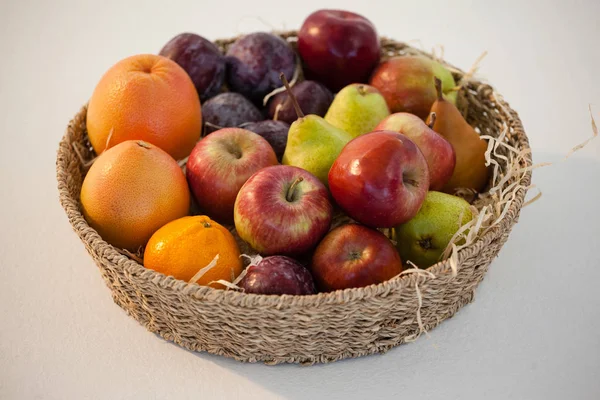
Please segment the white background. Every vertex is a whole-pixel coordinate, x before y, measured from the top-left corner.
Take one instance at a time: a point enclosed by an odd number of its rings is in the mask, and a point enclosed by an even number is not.
[[[355,10],[372,19],[381,34],[407,41],[419,38],[426,49],[443,43],[446,59],[466,70],[485,49],[490,53],[480,68],[480,76],[490,81],[520,114],[533,148],[535,162],[557,162],[534,173],[534,181],[544,193],[540,201],[527,208],[477,292],[476,301],[417,342],[394,349],[387,354],[311,367],[249,365],[210,355],[187,352],[146,331],[114,304],[98,271],[69,224],[59,204],[55,176],[56,148],[69,120],[87,100],[103,72],[120,59],[136,53],[157,52],[173,35],[190,30],[211,39],[270,28],[252,16],[259,16],[275,28],[297,28],[312,10],[325,6],[325,1],[191,1],[176,4],[169,1],[57,1],[39,2],[0,0],[0,399],[292,398],[539,399],[600,399],[600,217],[600,139],[562,163],[565,152],[591,135],[588,103],[600,123],[599,1],[451,1],[328,1],[327,6]]]

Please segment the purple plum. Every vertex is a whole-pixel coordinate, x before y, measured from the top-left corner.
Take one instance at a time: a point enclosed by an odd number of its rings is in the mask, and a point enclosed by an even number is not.
[[[265,119],[259,109],[247,99],[239,93],[227,92],[218,95],[210,99],[202,105],[202,113],[206,134],[211,133],[223,127],[237,127],[246,122],[255,122]]]
[[[244,278],[240,281],[239,286],[243,288],[246,293],[267,294],[277,294],[305,295],[317,293],[312,276],[308,270],[297,261],[289,257],[283,256],[271,256],[262,259],[257,265],[250,265]]]
[[[208,40],[198,35],[191,33],[183,33],[176,36],[167,43],[158,54],[171,59],[181,66],[188,74],[195,86],[201,101],[204,102],[221,91],[225,78],[226,67],[225,58],[214,44]]]
[[[259,32],[241,37],[230,47],[226,54],[227,72],[227,80],[231,90],[242,94],[257,104],[261,102],[266,94],[283,85],[278,75],[283,72],[288,80],[292,79],[296,65],[296,57],[294,52],[283,38],[269,33]]]
[[[323,117],[326,113],[333,100],[333,93],[323,85],[315,81],[304,81],[292,86],[291,91],[305,115],[314,114]],[[293,123],[298,117],[292,103],[289,99],[289,93],[286,91],[276,95],[270,100],[268,109],[269,117],[273,119],[277,116],[277,120],[286,122],[289,124]],[[278,105],[280,109],[277,111]]]
[[[288,131],[290,127],[287,123],[281,121],[265,120],[264,121],[243,123],[239,127],[256,133],[266,139],[274,150],[278,160],[281,162],[287,142]]]

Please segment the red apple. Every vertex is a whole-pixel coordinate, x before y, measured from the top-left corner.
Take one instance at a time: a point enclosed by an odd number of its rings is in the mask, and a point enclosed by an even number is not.
[[[200,208],[212,218],[224,223],[233,223],[233,210],[236,197],[241,187],[252,174],[265,167],[277,164],[277,158],[272,148],[266,140],[260,136],[247,130],[236,128],[225,128],[212,133],[197,143],[190,155],[187,163],[186,172],[189,185]]]
[[[307,17],[298,33],[298,51],[305,64],[307,76],[315,78],[335,92],[351,83],[366,83],[371,73],[378,63],[380,56],[380,44],[375,27],[369,20],[360,15],[351,12],[338,10],[319,10]]]
[[[399,112],[408,112],[414,114],[423,119],[427,117],[433,104],[437,98],[437,94],[434,83],[434,76],[442,80],[442,90],[446,99],[454,104],[456,100],[455,82],[451,72],[438,62],[422,56],[397,56],[389,59],[379,65],[373,73],[369,84],[379,89],[384,97],[392,113]]]
[[[349,288],[362,287],[383,282],[399,274],[402,270],[402,264],[400,256],[388,238],[378,231],[356,224],[347,224],[333,230],[321,241],[312,258],[311,269],[320,291],[330,291]]]
[[[357,137],[347,144],[331,167],[328,177],[330,191],[339,206],[351,217],[357,221],[369,226],[379,228],[396,226],[409,220],[418,212],[429,188],[429,174],[426,160],[416,144],[405,136],[392,131],[378,131]]]
[[[448,140],[433,130],[427,125],[418,116],[408,113],[396,113],[389,116],[383,120],[376,126],[375,131],[382,130],[394,131],[403,134],[414,142],[419,148],[423,154],[428,164],[430,181],[429,190],[439,191],[451,178],[456,162],[456,157],[454,149]]]
[[[260,253],[266,255],[299,255],[313,248],[329,229],[332,217],[332,207],[326,187],[314,176],[301,168],[280,165],[264,168],[250,177],[240,190],[235,203],[234,214],[235,226],[239,236]]]

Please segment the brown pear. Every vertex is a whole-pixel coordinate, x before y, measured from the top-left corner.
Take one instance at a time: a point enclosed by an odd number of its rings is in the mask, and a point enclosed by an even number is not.
[[[430,115],[427,120],[427,124],[431,126],[433,130],[447,139],[453,146],[456,156],[456,163],[454,171],[450,179],[442,189],[443,192],[453,194],[458,188],[467,188],[481,192],[485,187],[489,178],[489,170],[485,164],[485,153],[487,149],[487,142],[480,138],[479,134],[468,124],[459,111],[453,104],[445,100],[443,96],[441,81],[436,76],[435,83],[437,94],[437,100],[433,103]],[[432,122],[431,116],[434,112],[436,117]]]

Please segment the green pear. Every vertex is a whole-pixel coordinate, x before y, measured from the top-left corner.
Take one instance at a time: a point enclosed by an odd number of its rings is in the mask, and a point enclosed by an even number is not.
[[[354,137],[371,132],[383,119],[390,115],[389,108],[382,94],[374,87],[364,84],[351,84],[342,89],[335,97],[325,116],[325,120],[331,124],[349,133]]]
[[[450,241],[459,228],[473,218],[469,203],[463,199],[452,195],[434,191],[429,191],[419,211],[415,217],[406,223],[398,226],[393,231],[393,239],[397,242],[396,246],[403,261],[411,261],[420,268],[425,269],[438,262]],[[458,220],[462,217],[462,221]]]
[[[328,187],[328,177],[329,171],[333,163],[340,153],[342,149],[353,137],[348,133],[332,125],[317,115],[307,115],[297,119],[290,127],[288,134],[287,143],[282,160],[283,164],[302,168],[313,174]]]

